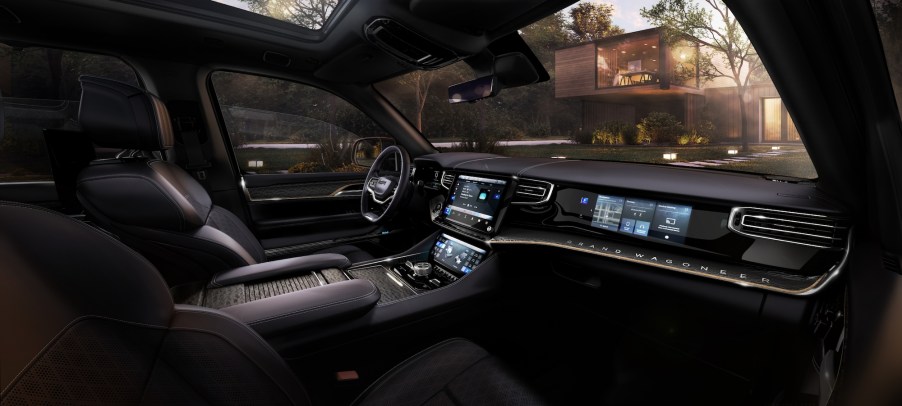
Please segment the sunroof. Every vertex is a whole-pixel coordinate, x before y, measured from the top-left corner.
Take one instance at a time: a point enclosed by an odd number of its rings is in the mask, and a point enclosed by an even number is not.
[[[322,30],[340,0],[212,0],[212,1],[283,21],[314,30]]]

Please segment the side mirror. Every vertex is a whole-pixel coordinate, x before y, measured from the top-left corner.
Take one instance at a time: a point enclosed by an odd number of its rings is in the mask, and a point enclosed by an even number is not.
[[[385,147],[397,144],[393,138],[383,137],[369,137],[367,138],[361,138],[354,142],[352,159],[353,163],[360,166],[370,167]]]

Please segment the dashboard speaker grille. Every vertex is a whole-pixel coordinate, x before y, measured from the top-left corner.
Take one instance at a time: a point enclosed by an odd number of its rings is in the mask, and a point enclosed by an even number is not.
[[[821,215],[750,207],[739,207],[733,209],[729,222],[730,229],[741,234],[797,244],[823,248],[844,247],[848,228],[836,219]]]
[[[520,179],[517,184],[514,194],[512,204],[527,204],[531,205],[547,203],[550,200],[554,185],[548,182],[528,179]]]

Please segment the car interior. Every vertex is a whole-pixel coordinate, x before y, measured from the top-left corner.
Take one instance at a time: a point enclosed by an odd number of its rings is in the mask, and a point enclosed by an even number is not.
[[[382,0],[300,1],[295,4],[331,4],[317,26],[274,19],[230,6],[227,0],[0,0],[0,148],[28,150],[12,132],[18,124],[34,127],[48,178],[4,179],[16,172],[0,168],[0,405],[190,404],[329,405],[609,405],[680,404],[755,405],[900,404],[902,368],[902,161],[899,80],[900,57],[884,49],[875,12],[899,2],[865,1],[723,0],[749,37],[794,123],[817,175],[814,179],[653,163],[524,156],[443,147],[387,96],[386,81],[461,65],[469,73],[448,90],[448,109],[490,105],[499,93],[552,84],[562,76],[540,60],[525,27],[572,6],[575,0]],[[310,163],[291,158],[283,171],[265,171],[291,147],[320,151]],[[28,68],[32,56],[61,61],[46,81]],[[309,131],[327,134],[323,141],[284,137],[260,142],[261,134]],[[281,106],[298,106],[321,115],[303,122]],[[55,91],[53,96],[17,95],[36,83]],[[255,10],[284,0],[234,0]],[[662,87],[657,73],[632,85]],[[247,154],[267,148],[266,160]]]

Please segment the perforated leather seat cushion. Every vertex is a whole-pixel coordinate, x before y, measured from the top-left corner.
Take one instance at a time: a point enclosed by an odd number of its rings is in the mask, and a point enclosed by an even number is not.
[[[540,396],[522,383],[495,358],[474,343],[463,339],[451,339],[430,347],[400,364],[387,373],[364,392],[355,404],[360,406],[383,405],[403,406],[466,405],[504,406],[509,405],[545,405]]]

